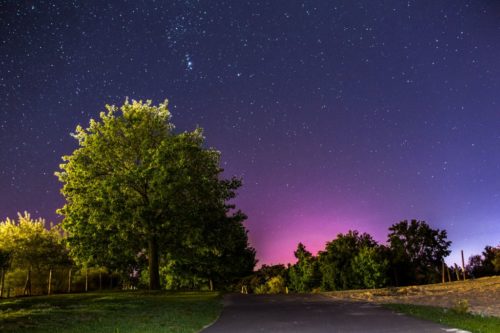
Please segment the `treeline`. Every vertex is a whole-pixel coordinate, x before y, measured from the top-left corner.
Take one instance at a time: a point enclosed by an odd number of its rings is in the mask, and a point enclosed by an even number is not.
[[[32,219],[29,213],[25,212],[24,214],[18,214],[18,221],[8,218],[0,223],[0,297],[24,296],[68,292],[79,292],[122,287],[132,277],[126,277],[105,267],[86,267],[77,265],[75,260],[71,257],[64,233],[59,225],[46,226],[46,222],[43,218]]]
[[[263,266],[254,274],[241,282],[240,288],[245,292],[264,293],[306,292],[374,288],[434,283],[458,280],[464,277],[462,268],[457,265],[448,268],[443,259],[449,255],[451,242],[447,240],[446,230],[434,230],[424,221],[413,220],[409,222],[405,220],[393,225],[389,229],[387,245],[378,244],[369,234],[355,231],[337,235],[336,239],[326,243],[326,247],[315,256],[310,253],[303,244],[299,243],[294,254],[298,261],[293,265],[286,265]],[[500,247],[495,248],[487,246],[482,256],[471,256],[466,267],[466,276],[473,277],[500,274]]]
[[[0,297],[11,297],[61,293],[93,291],[105,289],[149,289],[148,261],[145,252],[138,251],[133,259],[120,255],[96,257],[94,261],[84,260],[76,255],[78,248],[72,247],[66,232],[58,225],[48,225],[43,218],[34,219],[26,211],[15,220],[8,218],[4,221],[0,221]],[[255,264],[255,252],[248,248],[246,233],[239,221],[223,221],[225,228],[224,232],[218,232],[219,238],[215,239],[213,234],[207,233],[218,245],[211,248],[194,248],[188,246],[159,258],[160,282],[163,289],[172,290],[200,290],[227,289],[233,287],[241,277],[251,273]],[[99,248],[104,248],[106,244],[102,243]],[[93,249],[97,244],[89,244]]]

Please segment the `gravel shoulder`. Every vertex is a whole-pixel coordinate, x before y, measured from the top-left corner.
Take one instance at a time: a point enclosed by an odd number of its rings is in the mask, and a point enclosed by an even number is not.
[[[377,303],[398,303],[437,306],[448,308],[453,308],[460,301],[467,300],[470,312],[476,314],[500,317],[500,276],[496,276],[470,280],[419,286],[413,286],[393,288],[388,288],[368,290],[362,290],[327,292],[322,294],[337,300],[350,300],[363,301]]]

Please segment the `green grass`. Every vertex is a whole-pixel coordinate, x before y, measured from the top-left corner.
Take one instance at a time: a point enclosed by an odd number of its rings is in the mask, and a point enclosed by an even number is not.
[[[153,293],[134,291],[128,292],[108,292],[81,294],[43,296],[0,300],[0,332],[60,333],[64,332],[85,333],[93,333],[106,332],[114,333],[151,332],[197,332],[217,318],[222,308],[219,294],[214,292],[171,293],[163,292]]]
[[[496,333],[500,332],[500,318],[476,315],[468,313],[459,313],[453,310],[437,307],[417,305],[401,304],[384,304],[384,306],[396,311],[424,319],[440,323],[452,327],[479,333]]]

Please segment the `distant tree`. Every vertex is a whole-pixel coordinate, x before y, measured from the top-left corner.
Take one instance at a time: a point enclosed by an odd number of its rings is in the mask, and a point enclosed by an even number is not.
[[[496,251],[495,256],[493,260],[493,264],[495,271],[496,274],[500,274],[500,245],[496,247]]]
[[[357,277],[352,265],[353,260],[363,248],[371,248],[376,246],[377,244],[369,234],[364,233],[360,235],[358,231],[350,231],[346,234],[338,234],[337,238],[327,243],[325,251],[320,252],[319,257],[320,268],[322,275],[322,288],[325,290],[339,290],[357,288],[359,284]]]
[[[69,234],[68,240],[75,255],[79,256],[82,262],[91,261],[102,256],[106,261],[120,263],[123,259],[127,263],[141,253],[148,258],[150,289],[160,289],[159,269],[161,256],[181,248],[188,243],[199,243],[203,236],[199,230],[208,214],[227,212],[226,201],[234,196],[241,183],[237,179],[221,180],[220,152],[203,148],[204,138],[200,129],[175,135],[166,102],[156,107],[149,102],[126,101],[122,107],[107,106],[107,112],[100,113],[100,121],[91,120],[88,128],[77,127],[74,136],[78,141],[79,147],[69,156],[63,157],[64,163],[60,166],[61,172],[56,173],[63,185],[62,192],[68,203],[58,212],[64,216],[63,227]]]
[[[25,293],[30,295],[32,282],[31,273],[34,270],[38,272],[62,265],[68,265],[70,260],[64,242],[60,229],[56,226],[46,230],[45,220],[40,218],[35,220],[31,218],[30,214],[26,212],[23,214],[18,213],[18,221],[8,218],[4,221],[0,222],[0,250],[3,254],[4,261],[1,268],[22,269],[26,270]]]
[[[394,281],[396,285],[420,284],[427,283],[434,283],[440,280],[440,271],[443,259],[450,254],[449,246],[452,242],[447,240],[447,233],[445,230],[433,229],[424,221],[413,220],[409,222],[405,220],[393,225],[389,229],[388,241],[390,245],[391,255],[391,267],[394,274]]]
[[[387,271],[389,264],[388,260],[384,258],[379,248],[377,247],[363,247],[353,259],[351,263],[352,268],[355,278],[356,283],[358,283],[357,288],[379,288],[384,286],[388,283],[387,275]]]
[[[321,280],[321,274],[318,261],[306,248],[302,243],[299,243],[297,249],[294,254],[297,259],[296,264],[290,267],[288,272],[291,290],[299,292],[308,292],[320,286]]]
[[[496,258],[500,257],[500,248],[496,248],[491,246],[486,246],[484,250],[481,255],[474,255],[469,258],[468,263],[466,270],[468,275],[476,278],[495,275],[499,270],[495,266],[495,262]]]

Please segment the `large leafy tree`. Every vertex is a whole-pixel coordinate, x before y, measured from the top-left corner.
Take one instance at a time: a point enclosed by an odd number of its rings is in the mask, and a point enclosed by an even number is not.
[[[411,222],[405,220],[393,225],[389,229],[388,241],[390,245],[391,253],[391,264],[393,271],[396,285],[431,283],[438,282],[440,275],[440,269],[444,258],[450,254],[449,246],[452,242],[447,240],[447,234],[446,230],[433,229],[424,221],[411,220]]]
[[[325,251],[320,252],[319,256],[320,268],[322,275],[322,288],[326,290],[330,290],[349,289],[359,287],[357,280],[357,274],[353,269],[352,263],[362,248],[371,248],[377,245],[371,236],[366,233],[361,234],[357,231],[350,231],[346,234],[338,234],[337,238],[327,243]]]
[[[148,260],[150,289],[160,289],[159,262],[161,254],[174,252],[187,244],[201,244],[203,237],[201,226],[214,215],[228,212],[226,201],[234,196],[234,192],[241,183],[236,179],[220,180],[222,170],[219,166],[220,153],[216,150],[203,148],[204,138],[200,129],[175,135],[166,102],[155,107],[149,102],[134,101],[130,104],[127,100],[122,107],[107,106],[107,112],[101,112],[99,121],[91,120],[88,128],[77,127],[74,136],[78,141],[79,147],[71,155],[63,157],[64,163],[60,165],[61,171],[56,174],[64,185],[62,191],[68,203],[58,211],[64,216],[63,227],[69,234],[68,240],[75,254],[83,262],[101,261],[121,266],[144,253]]]

